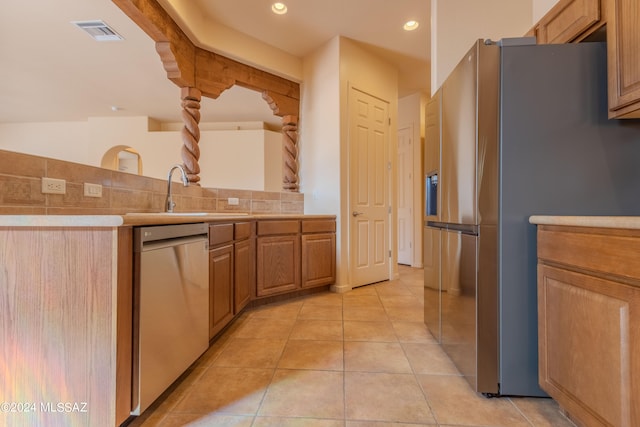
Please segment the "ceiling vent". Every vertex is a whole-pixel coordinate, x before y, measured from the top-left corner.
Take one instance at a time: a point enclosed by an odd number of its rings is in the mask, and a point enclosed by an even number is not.
[[[95,20],[93,21],[72,21],[72,25],[73,24],[87,33],[93,38],[98,41],[117,41],[125,39],[103,21],[99,20]]]

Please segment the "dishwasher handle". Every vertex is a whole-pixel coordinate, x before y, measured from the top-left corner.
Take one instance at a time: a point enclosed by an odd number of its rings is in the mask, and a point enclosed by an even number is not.
[[[152,242],[167,241],[189,237],[207,238],[208,234],[208,223],[190,223],[186,224],[179,224],[144,227],[134,227],[134,252],[140,252]]]
[[[140,252],[144,252],[166,248],[189,244],[191,243],[202,242],[204,243],[205,250],[208,250],[208,239],[206,235],[202,235],[200,236],[192,236],[179,238],[175,238],[164,240],[153,241],[144,243],[141,248]]]

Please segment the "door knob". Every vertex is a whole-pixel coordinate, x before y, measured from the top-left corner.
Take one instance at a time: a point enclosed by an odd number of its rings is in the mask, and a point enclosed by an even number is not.
[[[363,212],[361,212],[353,211],[352,214],[355,218],[356,217],[363,214]]]

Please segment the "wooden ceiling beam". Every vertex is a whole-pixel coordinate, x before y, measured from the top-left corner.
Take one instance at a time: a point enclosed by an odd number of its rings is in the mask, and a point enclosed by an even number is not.
[[[276,75],[195,46],[182,30],[156,0],[111,0],[156,42],[156,48],[169,79],[181,88],[192,87],[201,91],[204,96],[216,98],[225,90],[236,84],[262,93],[268,92],[273,102],[277,103],[281,100],[287,104],[271,110],[278,116],[299,115],[300,84]]]
[[[195,46],[168,14],[155,0],[112,0],[119,8],[156,42],[156,50],[160,56],[168,78],[179,87],[195,87]]]
[[[196,85],[212,85],[217,83],[221,86],[226,86],[236,84],[243,87],[260,92],[268,91],[282,95],[299,101],[300,97],[300,93],[299,84],[281,77],[275,75],[201,48],[196,48]]]
[[[280,117],[289,116],[298,116],[299,100],[294,98],[267,90],[262,92],[262,97],[269,105],[274,114]]]

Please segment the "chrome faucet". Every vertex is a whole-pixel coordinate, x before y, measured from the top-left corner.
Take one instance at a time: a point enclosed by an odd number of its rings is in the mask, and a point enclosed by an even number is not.
[[[189,185],[189,181],[186,173],[182,165],[177,164],[173,166],[169,171],[167,179],[168,179],[168,185],[166,201],[166,212],[172,212],[176,204],[173,202],[172,197],[171,189],[172,183],[172,174],[175,169],[180,169],[182,181],[185,187]]]

